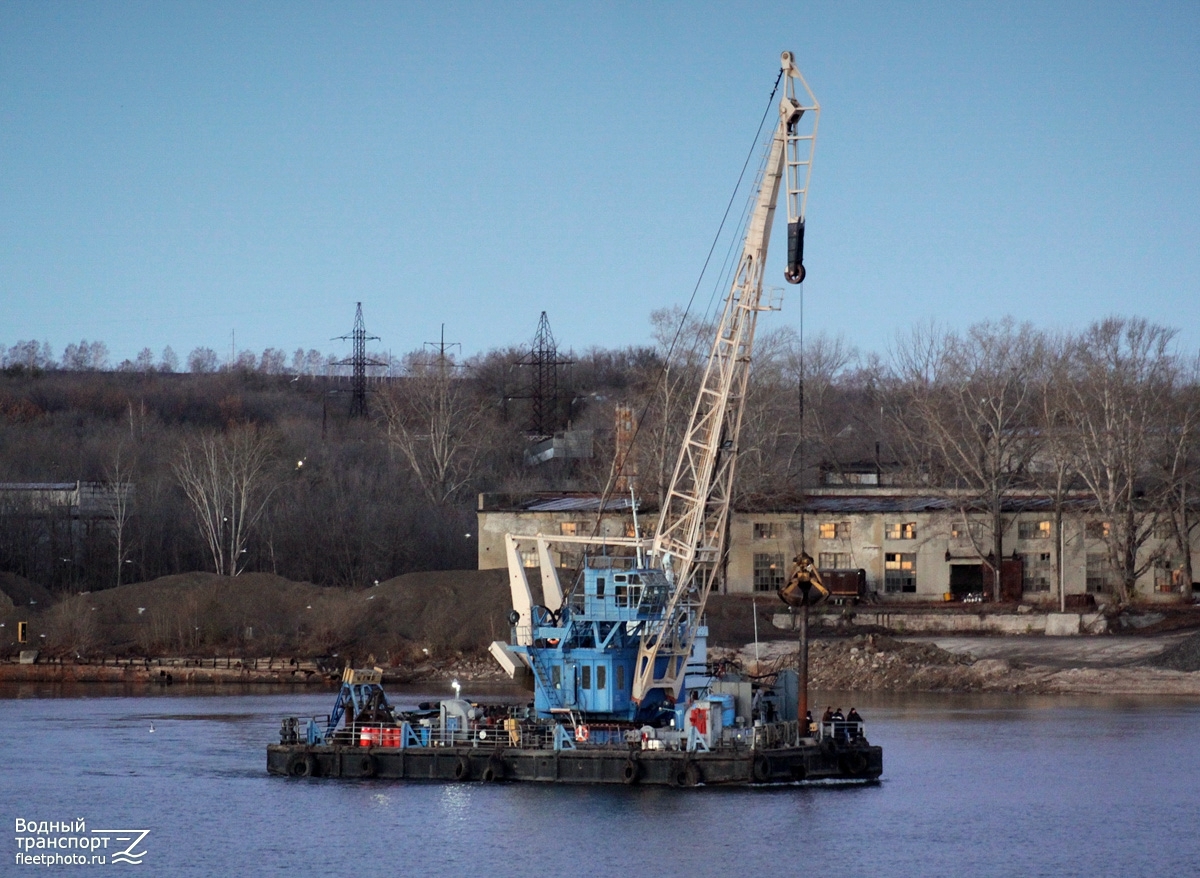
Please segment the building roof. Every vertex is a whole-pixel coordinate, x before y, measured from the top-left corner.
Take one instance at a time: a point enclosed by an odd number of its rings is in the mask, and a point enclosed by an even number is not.
[[[487,493],[479,495],[478,511],[595,513],[601,510],[602,495],[595,493],[573,492],[540,492],[524,494]],[[629,496],[610,496],[603,504],[603,512],[620,513],[631,511],[633,503]],[[639,499],[638,512],[650,511],[655,505]]]
[[[929,494],[884,494],[872,492],[849,492],[839,495],[824,494],[807,496],[780,503],[738,504],[737,511],[741,513],[807,513],[824,514],[949,513],[959,511],[965,502],[969,511],[976,513],[986,511],[978,502],[970,499]],[[1018,495],[1005,498],[1001,508],[1004,514],[1027,512],[1053,512],[1055,505],[1051,497]],[[1063,511],[1077,512],[1092,508],[1096,505],[1090,496],[1073,496],[1063,501]]]

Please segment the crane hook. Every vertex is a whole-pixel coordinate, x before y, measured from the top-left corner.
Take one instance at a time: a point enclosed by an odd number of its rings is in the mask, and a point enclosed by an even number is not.
[[[784,273],[785,280],[792,284],[799,284],[804,280],[806,273],[803,263],[804,237],[804,219],[788,222],[787,256],[787,266]]]

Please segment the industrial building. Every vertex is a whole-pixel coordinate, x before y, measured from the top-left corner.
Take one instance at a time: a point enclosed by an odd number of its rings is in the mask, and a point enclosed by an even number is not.
[[[730,516],[724,590],[728,593],[772,592],[789,576],[791,559],[803,549],[813,556],[820,570],[863,570],[866,594],[885,601],[943,601],[991,592],[991,535],[979,516],[962,516],[961,499],[949,491],[856,485],[812,489],[794,503],[756,509],[737,508]],[[1109,524],[1098,517],[1087,495],[1073,494],[1064,503],[1061,535],[1056,531],[1053,501],[1045,496],[1032,492],[1012,496],[1005,505],[1004,557],[1001,564],[1004,598],[1052,605],[1059,601],[1059,557],[1063,589],[1069,603],[1083,605],[1113,592],[1116,581],[1105,538]],[[601,497],[589,493],[543,493],[526,495],[480,494],[478,510],[478,561],[480,569],[505,567],[504,534],[585,535],[596,526]],[[1183,591],[1185,566],[1169,528],[1155,528],[1139,557],[1155,560],[1136,583],[1139,598],[1171,600]],[[630,497],[609,499],[599,522],[602,536],[633,536],[634,516]],[[638,531],[651,537],[657,516],[655,507],[642,503]],[[1193,538],[1192,569],[1200,569],[1200,544]],[[574,560],[560,554],[558,562],[572,567]],[[537,566],[532,550],[526,564]]]

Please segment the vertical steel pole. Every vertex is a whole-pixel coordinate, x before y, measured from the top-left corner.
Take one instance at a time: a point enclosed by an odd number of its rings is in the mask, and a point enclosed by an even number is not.
[[[801,582],[803,599],[800,618],[800,629],[797,662],[797,717],[798,725],[804,723],[808,710],[808,649],[809,597],[812,583]],[[807,737],[808,729],[805,725],[804,734],[799,737]]]

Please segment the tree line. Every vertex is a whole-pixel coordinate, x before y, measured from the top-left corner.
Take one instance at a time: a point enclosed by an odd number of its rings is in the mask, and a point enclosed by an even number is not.
[[[549,406],[559,427],[591,436],[592,457],[528,466],[523,452],[538,436],[529,435],[528,352],[512,346],[461,359],[414,352],[391,363],[391,376],[371,384],[368,418],[349,418],[350,387],[317,352],[263,355],[212,368],[212,358],[183,374],[174,370],[168,348],[154,368],[102,370],[104,349],[83,341],[68,350],[82,366],[49,367],[42,344],[10,347],[0,383],[0,482],[94,481],[109,486],[109,513],[96,521],[56,521],[54,513],[0,515],[0,567],[58,589],[94,589],[188,570],[263,571],[318,584],[360,586],[413,570],[475,566],[474,498],[480,491],[607,490],[624,475],[651,504],[666,490],[709,346],[712,328],[673,310],[654,314],[650,345],[572,352]],[[1048,500],[1057,520],[1082,497],[1104,542],[1120,596],[1127,599],[1137,578],[1154,566],[1180,566],[1187,584],[1193,579],[1189,546],[1196,529],[1200,375],[1196,358],[1178,351],[1173,330],[1138,319],[1111,318],[1074,332],[1050,332],[1010,320],[981,323],[962,331],[922,325],[899,337],[887,355],[860,352],[844,339],[821,335],[803,341],[789,327],[759,332],[739,448],[735,502],[743,509],[788,508],[810,487],[874,468],[890,481],[953,499],[981,556],[1004,557],[1014,498],[1034,491]],[[613,426],[618,407],[633,409],[637,436],[630,454],[617,447]]]
[[[283,349],[268,347],[260,354],[244,349],[226,358],[209,346],[197,346],[183,360],[169,344],[158,355],[149,347],[142,348],[135,357],[112,365],[108,346],[103,342],[84,339],[77,343],[71,342],[65,347],[61,357],[56,359],[53,348],[48,341],[21,340],[10,346],[0,344],[0,368],[10,375],[37,374],[47,371],[110,371],[142,373],[158,372],[171,374],[183,371],[195,374],[209,374],[225,371],[255,372],[271,375],[337,376],[350,374],[350,367],[338,356],[313,349],[298,348],[289,356]],[[367,357],[373,363],[368,368],[368,375],[377,376],[397,374],[403,362],[390,354],[372,352]]]

